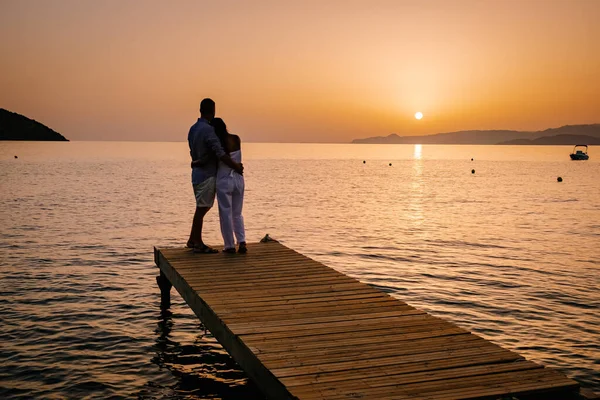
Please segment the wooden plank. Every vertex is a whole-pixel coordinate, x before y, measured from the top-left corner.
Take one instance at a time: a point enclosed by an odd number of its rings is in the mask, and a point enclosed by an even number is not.
[[[185,264],[174,264],[174,267],[182,274],[191,274],[195,273],[202,274],[211,274],[228,275],[246,273],[256,273],[258,272],[266,274],[273,273],[287,273],[297,271],[314,271],[326,273],[337,273],[333,270],[325,271],[315,262],[308,262],[300,259],[298,260],[287,260],[278,262],[267,260],[240,263],[233,266],[224,267],[218,264],[212,265],[208,264],[200,268],[191,261],[189,265]]]
[[[308,269],[301,269],[296,268],[285,271],[278,269],[275,270],[271,269],[266,271],[253,269],[245,272],[235,271],[219,271],[209,272],[202,270],[198,270],[187,272],[178,271],[188,279],[195,279],[212,284],[229,284],[241,282],[248,282],[248,278],[259,279],[263,282],[267,282],[274,284],[287,281],[291,279],[306,279],[322,277],[335,278],[351,278],[341,275],[337,272],[320,268]]]
[[[325,398],[330,398],[341,395],[340,393],[364,389],[365,385],[369,388],[385,396],[385,391],[376,389],[381,388],[397,387],[410,384],[468,377],[473,377],[489,375],[506,372],[515,372],[542,368],[541,366],[531,362],[525,361],[520,362],[513,362],[489,365],[476,365],[457,367],[437,370],[433,373],[429,371],[399,374],[389,373],[383,376],[367,377],[343,381],[315,383],[307,385],[291,385],[293,393],[300,398],[317,396]]]
[[[351,283],[321,284],[315,284],[308,286],[304,286],[282,289],[276,288],[265,290],[252,290],[244,291],[244,297],[249,298],[263,297],[265,295],[280,295],[296,293],[322,293],[345,290],[352,289],[357,289],[360,287],[360,283],[356,282],[349,282]],[[222,297],[232,297],[240,295],[239,291],[220,289],[211,289],[199,288],[192,286],[193,289],[197,290],[198,294],[211,293],[217,294]]]
[[[214,306],[213,308],[220,313],[230,313],[234,312],[236,313],[257,312],[276,311],[293,312],[305,310],[327,308],[338,308],[342,306],[360,306],[367,305],[371,306],[377,304],[381,305],[396,304],[392,299],[378,298],[370,298],[362,299],[357,299],[338,300],[335,304],[328,300],[319,301],[314,301],[307,303],[296,303],[294,304],[282,303],[270,305],[250,305],[246,306],[242,305],[228,306]]]
[[[254,307],[271,306],[291,306],[305,304],[307,305],[324,302],[331,302],[357,300],[369,301],[379,299],[387,299],[391,297],[381,293],[367,292],[359,292],[357,293],[352,293],[336,295],[323,294],[323,296],[313,297],[302,297],[289,299],[285,299],[277,297],[272,297],[268,299],[261,298],[250,301],[244,301],[238,298],[236,302],[224,302],[219,304],[220,306],[227,307],[246,307],[250,308]]]
[[[200,268],[192,266],[188,267],[182,266],[174,266],[182,275],[195,274],[206,276],[214,274],[226,277],[231,277],[238,274],[243,274],[260,273],[264,275],[270,275],[279,274],[284,275],[299,271],[309,272],[307,271],[326,272],[328,273],[332,271],[322,271],[318,265],[312,264],[307,264],[301,261],[290,261],[278,263],[273,263],[262,265],[258,263],[246,263],[238,265],[235,267],[227,267],[227,269],[218,266]]]
[[[345,326],[356,327],[375,324],[379,322],[400,321],[400,318],[411,316],[429,315],[422,311],[414,309],[407,308],[395,312],[359,314],[346,315],[335,317],[316,318],[311,318],[304,320],[291,320],[292,323],[287,323],[288,320],[280,320],[270,323],[262,323],[232,324],[236,329],[237,335],[245,335],[259,333],[267,333],[284,332],[292,330],[314,329],[316,328]]]
[[[334,316],[349,315],[349,311],[362,314],[377,312],[407,310],[401,305],[397,305],[390,303],[389,305],[371,306],[367,304],[361,307],[344,307],[312,309],[308,310],[302,310],[292,313],[287,313],[282,311],[270,312],[264,312],[237,314],[239,313],[222,314],[223,319],[231,322],[270,321],[280,319],[300,319],[324,316]]]
[[[337,298],[348,296],[362,295],[366,294],[371,295],[377,294],[382,295],[387,295],[384,293],[376,291],[370,287],[366,285],[362,287],[353,289],[331,291],[312,293],[301,293],[278,295],[262,296],[249,299],[238,296],[229,298],[216,295],[204,294],[203,297],[210,300],[212,304],[220,304],[224,305],[257,302],[261,302],[266,303],[274,301],[283,301],[298,300],[331,298],[333,302]]]
[[[351,313],[362,314],[368,314],[376,312],[393,311],[401,311],[406,310],[392,304],[389,306],[379,306],[375,305],[368,307],[365,305],[360,308],[343,306],[326,308],[313,308],[309,310],[300,310],[290,314],[280,311],[274,312],[256,313],[240,315],[236,313],[228,313],[222,315],[222,319],[228,321],[228,323],[253,322],[263,322],[267,323],[271,321],[296,319],[299,323],[296,325],[301,325],[300,321],[310,318],[325,317],[329,316],[334,317],[349,317]]]
[[[244,271],[248,271],[260,269],[266,271],[270,269],[289,267],[290,270],[293,267],[299,268],[300,267],[309,269],[312,268],[317,268],[321,265],[313,260],[308,260],[303,257],[284,257],[270,258],[269,257],[257,259],[244,259],[234,260],[235,264],[224,266],[223,264],[228,259],[216,259],[207,261],[199,260],[203,263],[198,265],[198,261],[193,259],[187,260],[182,260],[172,264],[182,271],[213,270],[217,272]],[[212,257],[210,255],[202,257]]]
[[[352,320],[352,313],[347,320],[339,322],[325,323],[315,327],[314,324],[304,325],[297,325],[292,328],[288,327],[277,330],[255,331],[244,334],[238,333],[245,340],[269,340],[279,338],[284,338],[288,339],[306,337],[310,339],[314,336],[320,336],[325,335],[332,338],[337,334],[348,334],[347,336],[354,337],[358,334],[362,335],[371,331],[385,331],[377,333],[407,332],[413,328],[426,329],[433,326],[451,326],[448,322],[431,316],[427,314],[422,314],[377,320]]]
[[[304,330],[296,335],[293,330],[281,333],[267,334],[243,335],[242,337],[245,342],[256,344],[256,343],[267,342],[276,343],[281,341],[292,344],[309,343],[315,341],[321,341],[325,340],[339,342],[345,340],[356,340],[362,337],[371,337],[382,336],[392,336],[396,334],[405,334],[417,332],[426,332],[453,328],[454,326],[445,321],[442,320],[438,321],[422,321],[406,326],[374,324],[353,330],[346,326],[329,332],[325,329],[316,330],[312,332],[309,330]]]
[[[401,384],[403,377],[415,374],[429,374],[435,381],[438,373],[442,373],[439,379],[443,379],[443,372],[450,369],[489,365],[499,365],[507,362],[512,363],[527,362],[520,358],[515,358],[514,354],[506,353],[496,353],[495,363],[490,363],[494,358],[489,354],[478,354],[462,357],[431,359],[426,362],[420,360],[392,365],[375,366],[353,370],[334,371],[317,375],[311,374],[291,376],[280,378],[292,392],[296,392],[295,387],[313,386],[318,389],[322,387],[343,387],[350,381],[362,381],[363,386],[367,388],[374,387],[367,382],[384,379]]]
[[[201,266],[197,265],[195,261],[191,260],[185,262],[173,263],[174,267],[183,272],[206,271],[213,271],[216,273],[245,272],[258,271],[269,272],[269,268],[273,271],[280,269],[282,270],[304,269],[308,270],[313,269],[319,269],[319,264],[315,261],[310,261],[300,258],[293,258],[285,259],[265,259],[245,260],[234,263],[236,265],[224,266],[218,262],[204,264]]]
[[[215,306],[224,316],[232,312],[250,315],[258,314],[263,315],[267,313],[274,314],[282,314],[286,315],[289,313],[307,313],[313,310],[340,310],[345,309],[349,310],[349,314],[354,310],[358,310],[366,308],[371,309],[378,306],[385,307],[392,307],[396,309],[408,309],[408,306],[399,304],[392,299],[370,299],[362,302],[361,299],[333,302],[316,302],[297,304],[286,305],[249,307],[235,306]]]
[[[561,387],[568,390],[574,388],[573,381],[567,382],[557,372],[545,369],[534,369],[504,372],[482,375],[445,379],[423,382],[402,384],[395,386],[380,387],[359,389],[352,389],[351,393],[358,397],[384,399],[457,399],[479,398],[493,396],[497,397],[522,394],[527,394],[537,391],[543,391],[549,387]],[[327,391],[321,394],[321,398],[330,400],[345,399],[349,393],[343,389],[335,391]],[[293,394],[302,396],[302,392],[298,391]]]
[[[349,280],[342,279],[334,276],[317,276],[315,277],[307,277],[305,280],[300,277],[289,277],[286,279],[281,279],[274,282],[272,281],[260,280],[256,281],[242,280],[227,282],[222,280],[213,282],[204,280],[205,279],[194,277],[186,277],[189,284],[199,290],[224,292],[235,290],[242,290],[249,291],[274,288],[272,287],[283,288],[292,286],[297,287],[306,287],[311,285],[338,284],[342,282],[351,283],[356,283]]]
[[[313,362],[318,363],[322,360],[328,362],[331,360],[348,360],[360,357],[364,354],[374,354],[378,351],[386,352],[389,349],[394,349],[395,354],[417,354],[437,351],[437,349],[450,348],[461,348],[488,342],[481,338],[469,333],[456,335],[412,340],[409,347],[404,340],[393,340],[388,337],[385,341],[373,341],[357,346],[353,344],[336,346],[323,349],[300,349],[291,353],[286,351],[274,351],[265,353],[261,353],[261,360],[265,361],[272,360],[279,360],[283,362],[282,365],[297,365],[300,363],[305,363],[308,358]]]
[[[434,360],[443,360],[446,362],[454,358],[465,358],[486,355],[486,362],[500,359],[504,361],[509,360],[518,360],[523,358],[517,354],[496,346],[484,346],[464,349],[443,351],[414,355],[405,355],[376,358],[369,358],[344,362],[340,362],[325,364],[309,365],[298,367],[286,367],[274,368],[270,367],[268,363],[264,363],[271,371],[276,376],[280,379],[286,377],[306,375],[322,375],[332,372],[351,371],[355,372],[360,369],[375,367],[399,365],[414,362],[422,363]]]
[[[239,334],[243,334],[256,328],[263,328],[271,327],[275,328],[285,326],[316,324],[321,324],[327,322],[347,321],[347,315],[342,315],[340,316],[310,317],[311,318],[297,319],[283,319],[265,322],[260,322],[232,323],[228,324],[231,328],[236,330]],[[381,312],[353,315],[354,320],[358,321],[362,319],[371,319],[407,315],[424,314],[424,312],[410,307],[411,308],[388,312]]]
[[[375,340],[386,340],[403,341],[407,342],[418,339],[455,335],[467,333],[463,328],[453,327],[444,327],[422,331],[403,333],[388,334],[382,338],[380,333],[375,331],[373,335],[359,336],[352,338],[347,338],[343,341],[330,341],[326,342],[318,341],[313,341],[298,343],[291,341],[269,342],[271,343],[261,342],[257,342],[253,343],[250,341],[252,347],[258,352],[262,353],[286,351],[291,352],[309,349],[321,349],[343,347],[353,345],[359,346],[363,344],[372,342]]]
[[[383,343],[376,342],[367,344],[359,347],[354,346],[338,347],[333,352],[329,349],[320,349],[317,351],[298,351],[291,354],[285,352],[261,354],[261,360],[265,363],[269,362],[269,366],[274,368],[324,364],[358,360],[369,358],[377,358],[396,355],[399,356],[417,355],[442,351],[459,350],[469,347],[480,347],[491,346],[489,343],[472,335],[465,334],[454,336],[465,339],[452,341],[444,340],[448,337],[436,338],[429,338],[424,345],[418,346],[411,343],[410,347],[402,346],[402,342],[390,342],[386,341]]]
[[[527,361],[517,354],[502,348],[448,322],[430,315],[363,283],[313,260],[278,243],[249,244],[249,254],[223,254],[209,255],[197,254],[185,249],[163,249],[154,251],[157,265],[206,326],[270,399],[326,399],[330,400],[354,398],[399,399],[425,399],[494,398],[507,395],[546,393],[570,394],[578,389],[577,383],[556,372]]]

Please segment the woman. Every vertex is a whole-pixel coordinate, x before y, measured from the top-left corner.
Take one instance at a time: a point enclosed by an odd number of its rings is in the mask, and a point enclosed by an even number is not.
[[[236,172],[224,163],[219,160],[216,185],[216,192],[218,204],[221,229],[224,242],[224,253],[236,253],[235,247],[234,234],[238,244],[238,253],[247,253],[244,223],[242,213],[244,190],[244,180],[243,176]],[[221,118],[214,118],[212,122],[213,127],[217,136],[221,142],[223,148],[235,162],[241,163],[241,141],[239,136],[231,134],[227,131],[226,125]]]

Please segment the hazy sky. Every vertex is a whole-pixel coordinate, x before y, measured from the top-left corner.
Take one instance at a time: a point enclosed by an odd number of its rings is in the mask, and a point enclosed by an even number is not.
[[[415,135],[467,129],[511,129],[534,130],[569,124],[600,122],[600,0],[369,0],[268,1],[198,0],[0,0],[0,106],[40,121],[73,140],[132,140],[185,141],[189,127],[197,119],[199,100],[209,96],[217,102],[217,114],[245,141],[324,142],[347,142],[355,138],[390,134]],[[418,110],[425,115],[419,122],[413,116]]]

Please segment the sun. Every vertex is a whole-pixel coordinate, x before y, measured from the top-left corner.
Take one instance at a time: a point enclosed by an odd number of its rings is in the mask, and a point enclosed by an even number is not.
[[[421,120],[423,117],[423,116],[422,112],[416,112],[415,115],[414,115],[417,120]]]

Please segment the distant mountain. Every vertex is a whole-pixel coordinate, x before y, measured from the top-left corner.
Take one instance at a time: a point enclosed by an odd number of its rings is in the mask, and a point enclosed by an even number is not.
[[[0,140],[17,140],[40,141],[69,141],[65,137],[44,125],[36,121],[19,114],[0,108]]]
[[[501,145],[574,145],[579,144],[596,145],[600,145],[600,137],[596,137],[587,135],[583,135],[561,134],[562,135],[544,136],[533,140],[525,139],[517,139],[499,143]]]
[[[398,144],[508,144],[507,142],[515,142],[509,144],[533,144],[529,142],[542,137],[552,136],[587,136],[596,138],[600,138],[600,124],[593,124],[589,125],[569,125],[558,128],[553,128],[540,131],[487,130],[474,130],[443,133],[421,136],[400,136],[396,134],[391,134],[384,137],[373,137],[362,139],[354,139],[352,143]],[[573,138],[567,144],[577,144],[578,140]],[[567,140],[567,138],[563,137],[561,139]]]

